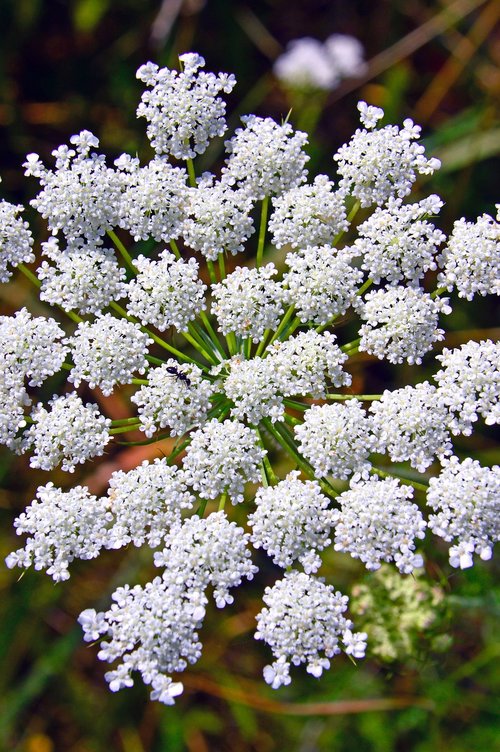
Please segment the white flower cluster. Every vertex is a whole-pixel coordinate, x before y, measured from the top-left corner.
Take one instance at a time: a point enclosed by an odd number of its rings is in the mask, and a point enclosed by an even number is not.
[[[137,73],[137,78],[144,82],[150,89],[143,93],[137,112],[137,117],[145,117],[148,122],[147,134],[157,154],[169,154],[179,159],[193,158],[205,151],[211,139],[224,134],[226,127],[224,116],[226,107],[224,101],[217,96],[222,91],[229,94],[236,82],[234,76],[221,73],[217,76],[212,73],[199,72],[206,65],[203,57],[194,53],[187,53],[179,57],[183,69],[180,73],[165,68],[161,68],[150,62],[140,67]]]
[[[316,39],[309,37],[292,40],[287,46],[286,51],[279,56],[274,63],[273,70],[277,78],[291,88],[311,90],[331,90],[337,87],[341,79],[349,77],[362,75],[366,68],[363,58],[363,48],[361,43],[351,35],[333,34],[323,43]]]
[[[238,267],[221,283],[212,285],[212,292],[214,299],[212,306],[212,312],[217,318],[220,329],[224,335],[233,332],[245,338],[249,337],[255,341],[260,341],[263,337],[265,330],[276,328],[283,310],[283,290],[281,284],[271,279],[278,274],[273,262],[257,269],[250,269],[246,267]]]
[[[18,216],[25,208],[21,205],[15,205],[1,199],[0,204],[0,282],[7,282],[12,273],[7,266],[17,267],[21,263],[31,263],[35,258],[32,250],[33,244],[33,238],[28,223]]]
[[[23,452],[32,449],[34,453],[30,460],[30,466],[48,471],[60,465],[64,471],[74,472],[76,465],[85,463],[89,459],[102,455],[110,439],[109,430],[111,421],[101,414],[96,406],[89,403],[85,405],[75,392],[61,397],[55,395],[49,402],[50,411],[40,403],[36,406],[31,415],[33,423],[24,435],[20,447]]]
[[[183,237],[186,244],[193,249],[202,253],[206,259],[214,261],[222,251],[234,254],[244,250],[244,243],[254,232],[253,220],[249,213],[251,209],[251,201],[240,192],[221,182],[215,182],[211,173],[205,173],[200,180],[196,188],[189,189],[187,201],[186,216],[183,226]]]
[[[392,284],[407,280],[412,282],[420,280],[426,271],[436,269],[435,255],[438,247],[447,237],[424,218],[438,214],[443,204],[442,200],[437,195],[431,195],[421,201],[414,204],[403,205],[401,198],[390,197],[386,206],[376,209],[370,217],[358,227],[359,238],[355,241],[354,246],[363,258],[362,268],[366,270],[373,282],[379,283],[383,278]]]
[[[148,374],[148,383],[131,397],[131,401],[137,405],[141,424],[140,428],[150,438],[158,428],[169,427],[172,436],[185,434],[192,426],[202,425],[205,421],[210,407],[210,399],[214,391],[212,384],[206,379],[202,378],[202,371],[195,365],[181,365],[172,359],[168,359],[162,366],[150,370]]]
[[[140,255],[134,263],[138,271],[137,277],[130,282],[128,312],[140,320],[144,325],[152,324],[162,332],[171,325],[182,331],[188,330],[188,325],[205,307],[204,294],[206,287],[198,277],[198,265],[195,259],[178,260],[168,250],[164,250],[155,261]]]
[[[288,244],[295,248],[326,245],[331,244],[339,233],[346,232],[349,226],[346,216],[345,196],[338,191],[334,191],[334,185],[326,175],[317,175],[311,185],[303,185],[291,189],[279,196],[273,198],[273,210],[268,225],[274,244],[278,249]]]
[[[331,318],[344,313],[354,302],[363,278],[362,272],[350,265],[354,254],[349,248],[339,251],[329,246],[309,247],[296,253],[289,253],[286,258],[286,263],[290,270],[282,277],[285,288],[285,299],[287,303],[296,305],[298,318],[304,323],[309,321],[321,325],[326,324]]]
[[[274,359],[270,356],[266,358],[254,357],[251,361],[243,360],[240,356],[236,356],[224,365],[231,370],[223,383],[223,388],[226,395],[235,404],[231,408],[231,415],[240,420],[246,419],[250,424],[258,424],[263,417],[268,417],[273,423],[283,419],[285,409],[283,401],[284,391],[283,386],[276,372]]]
[[[463,217],[455,223],[447,244],[440,258],[440,265],[444,268],[438,277],[438,282],[449,290],[456,288],[459,297],[471,300],[475,294],[485,295],[492,294],[500,295],[500,209],[496,222],[489,214],[484,214],[474,222],[467,222]]]
[[[45,486],[40,487],[37,492],[37,498],[31,504],[14,522],[17,534],[31,534],[26,543],[25,547],[9,554],[5,562],[10,569],[16,566],[27,568],[33,565],[36,570],[46,569],[48,573],[56,582],[69,579],[68,564],[76,558],[83,559],[96,558],[105,543],[107,532],[107,525],[111,518],[102,501],[89,493],[87,488],[77,486],[67,491],[61,491],[50,482]]]
[[[340,641],[344,643],[344,651],[358,658],[364,657],[366,642],[366,633],[352,634],[352,622],[344,616],[349,599],[321,580],[301,572],[291,570],[273,586],[265,589],[263,600],[266,605],[257,616],[256,639],[265,641],[270,647],[276,660],[264,668],[264,680],[275,689],[291,682],[289,672],[290,664],[299,665],[305,662],[307,672],[318,678],[330,666],[330,658],[341,652]]]
[[[118,319],[109,313],[96,318],[93,323],[85,321],[80,322],[70,344],[74,365],[67,380],[77,386],[83,381],[87,381],[92,389],[98,386],[106,396],[111,394],[116,384],[131,383],[134,373],[144,374],[147,365],[146,354],[152,341],[137,325],[124,319]]]
[[[370,571],[379,569],[382,561],[394,561],[401,573],[408,573],[423,565],[422,555],[414,553],[415,547],[415,538],[424,539],[426,525],[418,506],[410,501],[413,496],[413,488],[401,485],[397,479],[391,478],[380,480],[374,476],[365,481],[361,481],[351,484],[351,488],[338,497],[340,509],[334,511],[333,522],[335,529],[334,549],[338,551],[346,551],[354,558],[359,558]]]
[[[303,424],[295,427],[295,434],[299,442],[299,449],[313,467],[316,475],[320,478],[330,474],[339,479],[347,479],[353,472],[355,478],[366,475],[371,466],[368,457],[375,447],[375,438],[371,432],[371,423],[357,399],[347,400],[344,405],[314,405],[306,412]]]
[[[487,425],[500,424],[500,344],[489,340],[479,342],[470,341],[459,348],[451,350],[444,347],[442,354],[435,356],[441,362],[442,368],[433,376],[439,386],[440,399],[447,407],[451,415],[449,422],[451,431],[455,434],[470,435],[479,415],[483,417]]]
[[[350,193],[360,201],[361,206],[382,205],[392,197],[402,198],[409,194],[418,174],[431,174],[441,165],[438,159],[424,157],[424,147],[416,142],[422,129],[410,119],[405,120],[401,129],[396,126],[386,126],[377,130],[376,124],[384,115],[383,110],[377,107],[369,106],[364,102],[359,102],[360,120],[366,129],[357,129],[350,142],[340,148],[334,158],[338,164],[338,171],[341,177],[340,187],[346,194]]]
[[[453,456],[446,462],[440,475],[430,479],[426,503],[437,513],[429,517],[429,528],[446,541],[456,541],[449,549],[450,566],[464,568],[473,566],[473,553],[479,554],[481,559],[486,560],[492,558],[492,545],[500,540],[500,466],[483,467],[475,460],[467,458],[461,463],[457,457]]]
[[[294,132],[289,122],[280,126],[270,118],[262,118],[252,115],[242,117],[244,128],[237,129],[233,138],[225,143],[229,156],[223,169],[223,181],[231,185],[235,185],[247,196],[253,200],[259,200],[269,196],[278,196],[304,182],[306,178],[305,165],[309,158],[302,148],[307,142],[307,135],[300,131]]]
[[[359,349],[394,363],[402,363],[405,359],[410,364],[420,364],[424,355],[433,347],[434,343],[444,338],[444,331],[437,326],[439,313],[448,314],[452,312],[447,299],[434,299],[420,288],[398,286],[369,292],[360,306],[360,314],[365,323],[360,327],[359,332],[361,337]]]
[[[120,267],[112,250],[91,244],[73,245],[64,250],[60,250],[58,238],[51,236],[48,241],[42,244],[43,253],[52,261],[53,265],[44,260],[37,270],[37,275],[41,283],[40,298],[53,305],[58,305],[67,311],[76,311],[82,315],[90,313],[94,314],[99,313],[113,301],[118,300],[126,295],[125,270]]]
[[[212,419],[192,434],[191,442],[187,448],[184,463],[187,483],[205,499],[214,499],[227,492],[233,504],[243,501],[244,483],[257,481],[259,477],[259,464],[267,451],[258,445],[258,438],[254,430],[238,421],[226,420],[221,423],[216,419]]]
[[[306,573],[310,574],[317,571],[322,564],[318,553],[332,543],[328,533],[333,522],[332,511],[328,509],[329,500],[321,491],[317,481],[303,481],[299,479],[300,473],[294,470],[283,480],[273,487],[259,488],[255,497],[256,511],[247,518],[252,530],[251,540],[255,548],[263,548],[276,564],[284,568],[290,567],[297,560],[302,564]]]

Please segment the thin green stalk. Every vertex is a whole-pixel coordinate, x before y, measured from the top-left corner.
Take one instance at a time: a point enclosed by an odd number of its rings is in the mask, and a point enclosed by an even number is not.
[[[346,353],[349,355],[351,355],[358,351],[359,344],[362,338],[358,338],[358,339],[351,341],[351,342],[344,345],[340,348],[342,352]]]
[[[264,249],[265,243],[265,237],[267,225],[267,217],[269,205],[269,197],[265,196],[262,202],[258,244],[256,258],[256,268],[260,267],[262,263]]]
[[[276,485],[279,481],[279,477],[275,474],[269,459],[267,453],[265,454],[261,462],[262,469],[261,476],[265,479],[264,486],[267,487],[270,485]],[[256,434],[258,439],[258,443],[261,448],[265,450],[265,447],[261,433],[257,426],[253,425],[252,427]]]
[[[423,484],[405,477],[402,475],[392,470],[388,472],[374,466],[371,467],[372,471],[382,478],[396,478],[400,480],[403,484],[413,486],[415,490],[419,490],[424,492],[428,492],[428,484]]]
[[[217,279],[214,265],[212,261],[207,259],[206,264],[211,284],[217,284]]]
[[[120,426],[115,427],[110,429],[109,432],[110,435],[116,435],[133,431],[138,430],[140,426],[140,422],[138,420],[135,424]]]
[[[431,298],[433,299],[443,294],[443,293],[447,293],[449,292],[447,287],[439,287],[431,293]]]
[[[135,275],[137,275],[138,271],[133,262],[133,260],[125,246],[113,230],[108,230],[107,234],[114,244],[116,248],[121,255],[126,265],[131,272]]]
[[[234,332],[229,332],[225,337],[229,352],[230,356],[236,355],[239,350],[238,344]]]
[[[359,210],[360,206],[360,202],[356,201],[347,216],[347,221],[350,226],[354,218]],[[332,246],[336,246],[340,241],[344,235],[346,231],[342,229],[335,237],[332,242]]]
[[[243,341],[243,351],[246,359],[248,360],[251,358],[252,340],[250,337]]]
[[[225,279],[226,275],[224,253],[223,251],[219,253],[218,260],[219,269],[220,277],[221,281]]]
[[[367,279],[359,289],[356,294],[358,295],[356,296],[361,296],[373,283],[373,279]]]
[[[172,239],[173,240],[170,240],[169,244],[173,253],[177,260],[181,260],[181,254],[176,242]]]
[[[284,404],[292,409],[298,410],[305,411],[311,407],[312,405],[308,403],[304,403],[288,398],[284,398]]]
[[[223,511],[224,509],[227,498],[227,492],[225,492],[222,494],[221,495],[218,507],[218,511]]]
[[[180,334],[199,352],[211,363],[216,366],[219,362],[212,354],[208,353],[205,347],[203,342],[197,337],[196,338],[188,331],[181,331]]]
[[[327,394],[324,399],[331,400],[348,400],[355,399],[361,401],[374,401],[382,399],[382,394],[346,394],[348,395],[340,394]]]
[[[201,310],[200,314],[200,318],[204,326],[207,333],[209,339],[213,345],[221,355],[223,360],[226,360],[227,355],[220,341],[205,312]]]
[[[149,383],[149,381],[145,379],[133,378],[132,377],[131,383],[135,385],[141,385],[139,386],[146,385],[146,387]]]
[[[262,339],[258,346],[255,356],[256,357],[260,357],[264,351],[266,346],[266,342],[268,338],[272,332],[272,329],[266,329],[264,332]]]
[[[193,160],[191,158],[187,158],[186,161],[188,171],[189,179],[191,187],[196,187],[196,177]]]
[[[284,416],[286,423],[287,423],[292,426],[301,425],[302,425],[303,421],[287,413],[286,412]]]
[[[279,325],[267,346],[263,348],[262,352],[264,352],[266,348],[271,345],[280,337],[282,333],[285,329],[294,313],[294,303],[287,309]]]
[[[136,423],[138,420],[137,416],[133,416],[135,417],[131,417],[119,419],[113,419],[111,423],[112,428],[119,427],[117,426],[127,425],[132,423]]]

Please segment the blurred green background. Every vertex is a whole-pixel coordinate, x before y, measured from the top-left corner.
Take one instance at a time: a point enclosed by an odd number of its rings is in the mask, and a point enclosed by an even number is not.
[[[143,123],[134,118],[141,89],[134,72],[146,59],[175,67],[178,54],[192,49],[206,56],[208,70],[235,72],[239,83],[228,100],[231,127],[245,111],[282,118],[292,109],[291,122],[313,124],[310,147],[311,170],[333,174],[331,155],[357,127],[356,101],[361,98],[385,108],[390,121],[410,116],[423,126],[427,148],[443,160],[443,170],[421,190],[440,193],[446,201],[441,224],[447,232],[456,218],[494,211],[500,168],[500,2],[475,0],[300,0],[232,0],[72,0],[0,0],[0,157],[3,197],[26,204],[37,186],[24,178],[21,164],[27,152],[37,152],[50,161],[51,150],[85,127],[100,136],[102,150],[112,158],[123,151],[148,155]],[[182,677],[186,690],[173,709],[149,702],[147,690],[141,684],[113,695],[108,691],[95,647],[84,646],[75,618],[83,608],[106,603],[115,585],[147,576],[140,568],[136,551],[107,553],[95,561],[73,565],[71,581],[55,586],[47,576],[29,571],[22,578],[0,566],[0,750],[23,752],[204,752],[275,751],[404,752],[493,752],[500,734],[496,696],[500,647],[494,633],[500,609],[493,562],[477,564],[472,570],[450,573],[445,549],[435,545],[424,598],[435,599],[433,623],[410,632],[410,654],[373,655],[356,667],[340,656],[320,681],[295,670],[292,686],[274,692],[263,683],[261,670],[271,657],[264,647],[251,639],[261,588],[275,579],[278,573],[260,557],[261,578],[241,590],[234,607],[209,612],[203,632],[204,657]],[[310,97],[301,109],[272,76],[272,63],[291,39],[310,35],[321,40],[334,33],[352,34],[364,44],[369,69],[361,81],[348,81],[320,101]],[[12,530],[12,520],[34,496],[35,488],[48,480],[44,473],[28,470],[27,459],[0,454],[0,559],[20,544]],[[447,346],[498,334],[492,300],[459,305],[451,318]],[[387,592],[353,560],[334,555],[325,563],[336,587],[351,594],[353,583],[366,582],[375,599],[363,618],[373,621],[387,606]],[[2,314],[27,305],[33,313],[47,312],[22,279],[2,288]],[[475,439],[456,446],[462,456],[471,453],[487,465],[497,461],[495,435],[479,431]],[[75,480],[102,492],[98,463],[75,474]],[[129,448],[103,460],[126,470],[142,458]],[[400,370],[397,378],[412,384],[422,371]],[[118,417],[122,406],[110,397],[106,407]],[[218,155],[214,149],[197,167],[204,170]],[[386,623],[396,640],[399,624]]]

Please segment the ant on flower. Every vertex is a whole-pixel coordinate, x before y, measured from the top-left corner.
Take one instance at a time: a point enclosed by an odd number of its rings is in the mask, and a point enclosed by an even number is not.
[[[181,371],[179,371],[177,367],[173,366],[167,366],[166,371],[177,379],[184,382],[189,388],[191,384],[190,380],[186,374]]]

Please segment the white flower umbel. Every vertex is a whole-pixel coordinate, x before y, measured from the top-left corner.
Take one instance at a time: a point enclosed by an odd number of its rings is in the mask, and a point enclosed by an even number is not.
[[[114,472],[109,480],[108,507],[113,516],[113,523],[110,527],[106,541],[106,547],[116,549],[127,545],[132,542],[135,546],[141,546],[146,542],[152,548],[158,547],[168,534],[172,526],[180,524],[182,511],[192,508],[196,498],[187,490],[182,472],[175,466],[169,466],[166,458],[156,459],[151,463],[145,461],[138,467],[128,472],[118,471]]]
[[[25,547],[9,554],[6,559],[6,564],[10,569],[16,566],[27,568],[33,565],[36,570],[45,570],[56,582],[69,579],[68,565],[76,558],[83,559],[91,559],[97,557],[105,543],[108,525],[111,517],[104,501],[90,494],[86,487],[77,486],[67,491],[55,487],[52,482],[37,489],[37,497],[13,523],[18,535],[29,535]]]
[[[171,530],[166,538],[165,548],[154,556],[156,566],[165,568],[164,578],[176,582],[182,581],[187,590],[201,593],[210,585],[213,589],[213,596],[217,607],[222,608],[234,600],[228,589],[239,586],[244,578],[252,580],[258,568],[252,564],[250,551],[248,547],[250,536],[234,522],[230,522],[224,512],[220,511],[205,518],[193,516]]]
[[[363,46],[360,41],[351,35],[341,34],[333,34],[326,39],[324,44],[325,48],[337,71],[340,78],[344,78],[360,76],[367,70],[367,66],[364,62],[364,53]]]
[[[264,668],[264,679],[274,689],[292,682],[289,673],[290,664],[299,665],[305,662],[307,672],[318,678],[330,666],[330,658],[341,652],[341,641],[351,648],[348,652],[359,658],[363,657],[366,644],[366,634],[360,633],[355,635],[351,632],[352,622],[344,616],[348,603],[348,598],[320,579],[292,570],[273,586],[265,589],[263,600],[266,605],[257,616],[257,630],[254,637],[268,644],[277,660]],[[354,637],[357,644],[356,652],[352,649]]]
[[[317,481],[301,481],[299,471],[292,471],[286,478],[273,487],[259,488],[255,497],[256,511],[248,517],[248,522],[252,528],[251,540],[255,548],[263,548],[272,559],[274,563],[283,568],[291,567],[296,559],[302,564],[306,573],[310,574],[317,571],[321,565],[321,560],[318,554],[331,543],[329,533],[332,522],[332,511],[328,509],[329,500],[321,491]]]
[[[3,283],[8,281],[12,273],[8,266],[16,267],[21,263],[30,263],[34,261],[35,257],[32,251],[33,239],[28,223],[18,216],[25,208],[21,205],[15,205],[1,199],[0,204],[0,282]]]
[[[116,385],[131,383],[134,373],[143,374],[148,366],[146,355],[152,341],[147,334],[143,333],[138,325],[123,319],[118,319],[109,313],[96,318],[93,323],[85,321],[80,323],[70,342],[74,365],[67,379],[77,387],[83,381],[87,381],[92,389],[98,386],[105,395],[110,395]]]
[[[286,51],[279,56],[274,63],[273,70],[277,78],[292,89],[319,90],[331,90],[336,88],[342,78],[361,75],[366,67],[363,61],[363,48],[360,42],[352,36],[340,34],[333,34],[323,43],[313,38],[308,37],[292,40],[287,46]]]
[[[128,313],[138,318],[144,325],[152,324],[162,332],[172,325],[181,331],[187,331],[189,323],[205,308],[204,294],[206,287],[198,276],[198,263],[192,257],[188,261],[178,260],[168,250],[164,250],[159,256],[158,260],[150,260],[141,255],[133,262],[138,271],[136,278],[131,281],[129,287],[129,303],[127,307]]]
[[[159,67],[153,63],[149,62],[138,69],[137,78],[151,88],[143,93],[137,111],[137,117],[145,117],[148,122],[147,135],[157,154],[169,154],[179,159],[193,158],[205,151],[211,139],[224,133],[226,129],[225,116],[226,107],[225,102],[217,96],[222,91],[230,93],[236,82],[235,77],[231,74],[220,73],[216,75],[199,70],[205,66],[204,58],[195,53],[186,53],[179,58],[183,69],[179,72]]]
[[[89,151],[99,145],[98,139],[88,131],[83,131],[78,135],[72,136],[70,140],[76,149],[63,145],[51,153],[56,159],[55,172],[46,169],[37,154],[29,154],[25,163],[26,175],[38,178],[43,189],[30,203],[48,222],[49,229],[55,234],[61,230],[68,243],[98,242],[107,230],[118,224],[122,186],[120,176],[105,164],[105,157]]]
[[[272,118],[261,118],[254,115],[241,117],[245,127],[237,129],[233,138],[224,143],[229,156],[222,171],[222,180],[230,185],[236,185],[242,192],[253,200],[263,199],[267,196],[278,196],[304,182],[306,178],[305,165],[309,158],[302,148],[307,142],[307,135],[300,131],[294,131],[289,122],[279,126]]]
[[[254,430],[237,421],[227,420],[221,423],[214,418],[192,434],[192,439],[187,449],[183,465],[188,483],[203,499],[216,499],[220,494],[227,493],[233,504],[243,501],[243,491],[245,483],[259,480],[259,463],[267,452],[258,445],[257,435]]]
[[[49,471],[60,464],[64,471],[73,472],[76,465],[103,454],[104,448],[110,440],[109,429],[112,422],[103,416],[94,404],[84,404],[76,392],[60,397],[56,395],[49,401],[50,411],[39,402],[31,416],[33,423],[23,437],[21,447],[23,452],[32,448],[34,453],[30,460],[30,466]]]
[[[212,291],[214,298],[212,305],[212,312],[217,318],[220,329],[224,335],[232,332],[245,338],[250,338],[257,342],[261,340],[266,329],[273,329],[277,327],[283,310],[283,290],[281,284],[271,278],[277,275],[277,270],[272,262],[255,270],[239,266],[220,283],[212,285]]]
[[[453,230],[439,260],[443,269],[438,278],[438,283],[450,290],[456,289],[459,297],[471,300],[475,294],[483,295],[492,294],[500,295],[500,227],[498,215],[496,222],[489,214],[484,214],[474,222],[468,222],[463,218],[454,223]]]
[[[363,279],[362,272],[350,265],[354,254],[350,249],[338,250],[328,246],[310,247],[295,253],[289,253],[286,258],[286,263],[290,271],[284,274],[285,299],[288,304],[295,304],[297,311],[297,315],[302,322],[311,322],[318,325],[326,324],[333,317],[344,313],[356,299],[356,295]]]
[[[148,385],[142,386],[130,400],[137,405],[141,424],[140,429],[150,438],[158,428],[169,427],[171,436],[181,435],[191,428],[204,423],[210,408],[210,399],[215,389],[208,380],[203,378],[201,369],[191,364],[181,364],[169,358],[161,367],[150,370],[148,374]]]
[[[426,271],[437,269],[435,258],[438,246],[446,240],[446,236],[425,218],[428,216],[437,215],[444,204],[438,196],[432,194],[418,203],[403,205],[402,200],[390,197],[385,207],[376,209],[370,217],[358,227],[359,237],[355,242],[354,246],[363,259],[362,268],[367,271],[373,282],[378,283],[383,279],[392,284],[408,280],[412,282],[420,280]]]
[[[415,538],[424,539],[426,525],[418,506],[410,501],[413,496],[413,488],[401,485],[397,479],[391,478],[380,480],[374,476],[365,481],[361,481],[351,484],[351,488],[339,496],[336,500],[340,505],[340,510],[334,510],[335,550],[349,553],[353,558],[360,559],[369,570],[378,570],[383,561],[389,562],[394,561],[399,570],[406,574],[423,565],[423,560],[421,554],[415,554]]]
[[[462,463],[455,455],[444,463],[443,469],[439,476],[430,479],[427,497],[427,504],[436,514],[430,516],[428,525],[433,532],[448,542],[454,542],[449,551],[450,564],[454,567],[467,568],[473,566],[473,555],[478,554],[483,561],[491,558],[493,545],[500,540],[500,466],[483,467],[475,460],[467,457]]]
[[[371,432],[371,425],[365,411],[356,399],[346,401],[343,405],[313,405],[305,414],[304,423],[295,427],[295,434],[299,444],[299,449],[303,455],[312,465],[318,477],[323,477],[330,474],[339,479],[346,479],[354,472],[356,477],[365,475],[371,467],[368,457],[374,448],[375,440]]]
[[[48,241],[42,244],[43,253],[54,263],[50,265],[45,259],[37,270],[37,275],[41,282],[40,298],[53,305],[59,305],[66,311],[76,311],[80,314],[99,313],[112,302],[124,297],[126,293],[125,270],[120,267],[112,250],[91,244],[70,247],[64,250],[60,250],[58,238],[52,236]]]
[[[100,659],[109,663],[122,659],[117,668],[105,674],[111,690],[115,692],[133,685],[132,672],[140,671],[144,684],[152,686],[151,698],[169,705],[174,703],[174,698],[183,692],[183,685],[179,682],[173,682],[169,674],[184,671],[188,664],[196,663],[201,654],[201,644],[196,630],[201,626],[205,608],[199,608],[199,593],[192,594],[179,584],[157,577],[144,586],[120,587],[112,595],[113,603],[109,611],[96,613],[95,609],[87,609],[82,612],[78,620],[84,631],[84,640],[93,642],[101,635],[106,638],[101,642]]]
[[[474,424],[481,415],[488,426],[500,423],[500,343],[488,339],[480,342],[471,341],[454,350],[444,348],[442,354],[436,356],[443,368],[437,372],[434,377],[438,384],[440,397],[450,411],[449,426],[454,434],[470,435]]]
[[[283,385],[275,370],[275,364],[271,357],[263,358],[254,357],[250,360],[243,360],[240,356],[236,356],[226,363],[226,367],[230,368],[229,374],[221,385],[226,395],[235,404],[231,409],[231,415],[240,420],[246,419],[250,424],[258,424],[263,417],[269,417],[273,423],[284,418]]]
[[[168,242],[181,234],[184,220],[187,194],[187,174],[184,169],[172,166],[165,157],[156,157],[143,167],[139,167],[136,160],[130,160],[126,154],[114,161],[115,165],[123,171],[124,190],[121,202],[119,226],[130,232],[135,241],[153,239]]]
[[[345,195],[334,190],[335,186],[326,175],[317,175],[311,185],[305,185],[294,188],[273,199],[273,209],[268,226],[273,238],[273,243],[279,248],[289,244],[294,248],[302,248],[310,246],[330,245],[339,233],[347,231],[349,226],[346,216]]]
[[[402,363],[406,360],[410,364],[420,364],[424,355],[432,349],[434,343],[444,339],[444,331],[437,326],[440,313],[447,315],[452,312],[447,299],[433,299],[430,294],[418,288],[395,286],[384,289],[369,292],[360,306],[360,316],[366,321],[359,329],[360,338],[359,350],[368,352],[380,359],[385,359],[392,363]]]
[[[441,166],[437,158],[425,158],[425,148],[417,142],[421,129],[410,119],[405,120],[402,128],[390,125],[377,129],[377,123],[385,114],[380,108],[369,106],[364,102],[359,102],[358,106],[361,121],[365,128],[357,130],[349,143],[341,147],[334,157],[338,165],[338,171],[341,177],[340,188],[358,199],[363,208],[375,204],[380,206],[392,197],[402,198],[409,194],[418,174],[431,174]]]
[[[391,391],[385,390],[380,401],[373,403],[370,409],[372,416],[372,428],[377,440],[377,452],[387,452],[393,462],[409,461],[414,468],[423,473],[435,458],[442,459],[451,453],[452,446],[447,425],[448,412],[437,389],[426,381],[418,384]]]
[[[310,394],[316,398],[325,396],[329,379],[335,387],[348,386],[351,382],[351,376],[343,370],[343,365],[348,357],[339,347],[336,343],[336,336],[330,332],[319,333],[313,330],[308,330],[291,337],[283,342],[276,342],[269,349],[269,353],[266,360],[273,372],[273,381],[278,384],[284,396],[305,395]]]
[[[222,251],[235,254],[244,250],[244,243],[254,232],[253,220],[249,213],[252,207],[251,201],[240,192],[234,190],[228,185],[214,181],[214,176],[206,172],[199,181],[197,187],[189,189],[185,221],[183,227],[183,237],[186,244],[193,249],[202,253],[206,259],[214,261]]]

